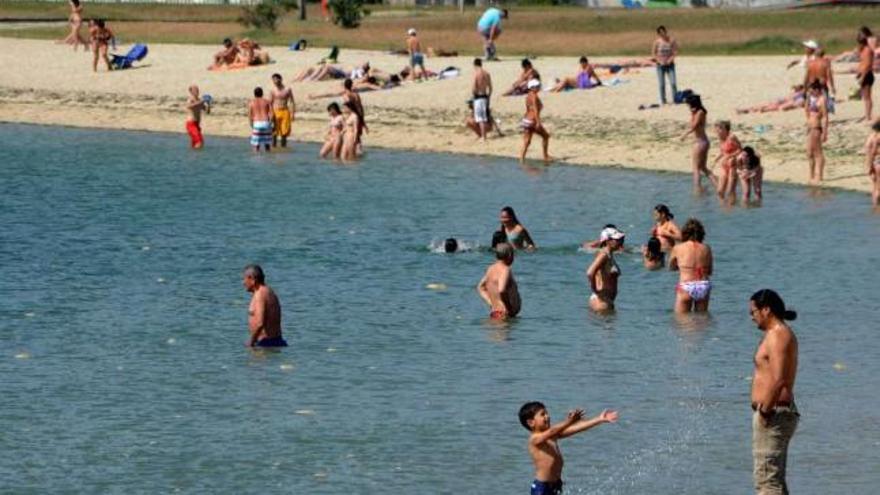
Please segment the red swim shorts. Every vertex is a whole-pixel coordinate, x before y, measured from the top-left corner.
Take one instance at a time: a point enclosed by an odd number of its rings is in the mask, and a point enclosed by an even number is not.
[[[186,121],[186,127],[187,131],[191,139],[191,146],[194,148],[200,148],[203,144],[203,138],[199,122],[190,121]]]
[[[500,320],[501,319],[505,319],[507,315],[506,314],[505,312],[499,310],[495,310],[490,312],[490,318],[492,319],[496,319]]]

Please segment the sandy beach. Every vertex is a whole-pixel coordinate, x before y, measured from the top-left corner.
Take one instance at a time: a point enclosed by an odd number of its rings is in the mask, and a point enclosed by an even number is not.
[[[248,136],[245,104],[255,86],[269,87],[271,73],[280,72],[287,80],[328,53],[323,47],[295,53],[283,47],[268,47],[275,62],[267,66],[227,72],[210,72],[205,70],[218,46],[151,45],[149,57],[136,69],[110,73],[91,73],[91,55],[45,41],[5,39],[0,64],[7,68],[0,76],[0,121],[56,125],[178,132],[185,141],[183,105],[188,85],[195,83],[215,99],[215,109],[202,121],[210,150],[210,136]],[[551,152],[559,162],[583,165],[614,166],[662,171],[689,172],[691,141],[679,141],[689,115],[685,105],[638,111],[639,105],[657,102],[656,74],[650,67],[619,75],[618,86],[558,94],[542,93],[545,123],[552,135]],[[735,109],[781,98],[802,75],[800,69],[784,70],[791,57],[680,57],[677,64],[679,89],[689,88],[702,95],[711,120],[732,119],[736,135],[763,154],[767,180],[800,184],[807,183],[807,167],[804,149],[804,114],[800,111],[737,115]],[[524,110],[522,97],[493,97],[492,107],[506,135],[480,144],[463,125],[471,78],[471,57],[428,58],[427,67],[436,71],[452,65],[462,69],[460,78],[408,84],[396,89],[363,94],[370,129],[365,145],[412,150],[507,156],[515,157],[521,141],[515,127]],[[839,101],[826,147],[826,186],[865,191],[871,186],[863,170],[862,146],[869,127],[856,121],[863,111],[861,101]],[[340,89],[341,81],[293,83],[297,104],[294,141],[321,141],[327,124],[325,108],[330,99],[310,100],[306,95]],[[369,60],[373,66],[386,71],[398,71],[407,63],[404,57],[375,52],[343,50],[339,61],[345,68]],[[505,54],[501,43],[502,62],[486,64],[498,92],[507,88],[519,72],[519,58]],[[575,73],[575,58],[545,57],[533,60],[546,83]],[[856,84],[852,75],[838,74],[837,83],[839,100]],[[529,153],[532,158],[538,159],[538,142]],[[710,159],[717,153],[717,143],[713,140]],[[613,61],[596,57],[593,63]]]

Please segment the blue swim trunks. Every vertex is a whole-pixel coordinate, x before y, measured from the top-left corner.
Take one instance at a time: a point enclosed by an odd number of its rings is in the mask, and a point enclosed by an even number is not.
[[[411,55],[411,65],[414,66],[423,66],[424,64],[424,58],[423,54],[419,52],[416,52]]]
[[[274,338],[268,338],[259,340],[255,343],[255,347],[284,347],[288,346],[287,342],[281,337],[276,337]]]
[[[530,495],[561,495],[562,493],[563,483],[561,479],[554,482],[543,482],[538,480],[534,480],[531,485]]]

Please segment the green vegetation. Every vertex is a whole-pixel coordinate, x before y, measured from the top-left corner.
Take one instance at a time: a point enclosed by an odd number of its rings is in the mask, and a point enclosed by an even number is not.
[[[599,10],[574,7],[538,7],[518,6],[513,8],[498,45],[502,53],[535,55],[621,55],[644,56],[650,47],[656,26],[664,24],[679,41],[685,54],[712,55],[788,54],[800,52],[800,41],[809,38],[818,39],[831,54],[850,48],[855,44],[855,32],[860,25],[880,26],[880,9],[868,7],[843,7],[761,11],[698,9]],[[376,5],[371,16],[361,19],[359,29],[344,29],[323,20],[318,5],[308,5],[308,21],[299,21],[296,14],[281,12],[274,32],[269,25],[250,30],[237,24],[242,8],[235,6],[196,6],[112,4],[86,4],[85,17],[105,17],[122,39],[150,42],[199,43],[216,44],[224,37],[250,37],[264,44],[287,45],[291,40],[307,38],[312,46],[337,45],[344,48],[380,49],[400,48],[407,28],[417,27],[426,46],[467,54],[477,54],[482,50],[474,28],[479,11],[469,8],[463,14],[454,8],[398,8]],[[68,10],[66,4],[48,4],[41,2],[0,2],[0,19],[41,19],[66,21]],[[62,38],[67,28],[60,24],[6,30],[0,22],[0,36],[53,39]]]

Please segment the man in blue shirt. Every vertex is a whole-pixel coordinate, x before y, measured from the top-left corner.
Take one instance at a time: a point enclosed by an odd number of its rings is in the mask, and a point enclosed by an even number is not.
[[[486,60],[497,60],[495,45],[495,41],[501,33],[501,20],[508,18],[508,13],[507,9],[498,9],[493,7],[486,10],[477,23],[477,30],[484,40],[484,50]]]

